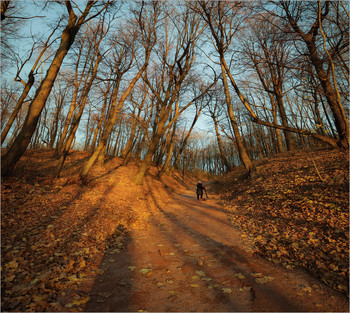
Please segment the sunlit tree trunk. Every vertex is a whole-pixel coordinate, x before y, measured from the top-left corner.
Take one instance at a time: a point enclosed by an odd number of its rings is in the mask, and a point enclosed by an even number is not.
[[[140,115],[140,110],[137,116],[135,116],[135,109],[132,114],[132,124],[129,137],[127,142],[121,154],[121,158],[126,159],[126,158],[131,152],[135,138],[135,136],[137,128],[138,119]]]
[[[104,100],[100,116],[98,123],[93,133],[93,139],[90,148],[90,153],[93,154],[93,152],[94,152],[97,140],[99,131],[101,131],[104,117],[107,106],[108,100],[107,96],[109,88],[109,84],[108,86],[104,96]],[[120,89],[118,88],[117,88],[118,90]]]
[[[174,144],[174,138],[176,133],[177,125],[177,119],[176,119],[173,125],[173,129],[172,131],[169,139],[166,146],[166,158],[162,167],[160,171],[158,172],[157,177],[159,180],[165,172],[169,171],[169,166],[170,160],[172,156]],[[179,110],[178,99],[176,103],[175,116],[178,112]],[[170,134],[170,129],[169,132]]]
[[[169,116],[169,107],[162,106],[159,119],[157,126],[157,128],[153,136],[149,145],[149,147],[144,159],[141,164],[137,172],[133,178],[134,179],[132,179],[135,184],[141,185],[143,182],[143,178],[152,160],[152,158],[158,146],[161,137],[163,136],[166,122]]]
[[[58,165],[56,167],[54,173],[54,177],[59,177],[61,171],[63,167],[63,165],[71,147],[73,141],[81,119],[88,97],[90,91],[95,78],[96,78],[99,65],[102,59],[102,55],[98,52],[98,47],[102,38],[102,36],[100,40],[97,44],[95,48],[97,49],[96,54],[97,52],[97,57],[90,77],[88,82],[83,91],[83,94],[79,106],[79,110],[77,114],[74,118],[74,121],[71,126],[70,132],[66,141],[64,147],[63,151],[59,159]]]
[[[84,22],[91,8],[94,6],[95,2],[93,1],[88,2],[84,11],[78,20],[77,16],[76,16],[69,0],[65,2],[69,15],[68,23],[62,34],[60,44],[58,49],[49,68],[45,77],[41,83],[30,105],[23,127],[13,143],[7,152],[3,157],[1,167],[3,177],[11,174],[16,164],[26,150],[30,142],[37,125],[38,120],[53,86],[63,61],[74,41],[77,33]]]

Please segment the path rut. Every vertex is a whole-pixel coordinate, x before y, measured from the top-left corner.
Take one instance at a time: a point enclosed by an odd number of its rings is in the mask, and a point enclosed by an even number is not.
[[[319,281],[300,269],[288,270],[265,260],[255,255],[248,241],[243,240],[239,231],[233,227],[227,219],[227,215],[216,200],[198,201],[195,197],[194,191],[188,189],[177,195],[165,205],[152,196],[151,219],[148,227],[141,229],[133,229],[129,235],[127,248],[120,252],[112,249],[106,253],[101,264],[101,274],[94,280],[89,292],[90,300],[85,307],[84,311],[105,312],[112,311],[135,312],[139,311],[160,312],[174,311],[189,312],[201,311],[218,312],[231,312],[268,311],[272,312],[341,311],[348,311],[348,300],[344,295],[328,288]],[[150,194],[155,194],[155,189]]]

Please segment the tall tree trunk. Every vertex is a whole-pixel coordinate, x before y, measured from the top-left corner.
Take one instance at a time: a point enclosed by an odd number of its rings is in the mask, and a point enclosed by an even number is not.
[[[71,147],[73,141],[83,113],[88,97],[88,95],[91,89],[93,82],[97,75],[97,71],[101,60],[102,60],[102,56],[98,51],[97,53],[98,55],[96,60],[88,83],[83,92],[83,96],[81,100],[79,111],[76,116],[70,131],[70,133],[66,142],[64,148],[63,152],[60,158],[57,166],[54,172],[54,177],[59,177],[59,175],[63,167],[63,165]]]
[[[245,148],[243,142],[236,120],[233,110],[230,96],[229,91],[229,90],[223,58],[221,56],[221,67],[223,79],[224,88],[225,92],[226,102],[228,113],[233,131],[235,136],[235,139],[237,146],[240,158],[245,168],[248,172],[252,178],[255,174],[256,169],[254,165],[249,157]]]
[[[327,74],[323,67],[324,61],[319,55],[317,49],[318,48],[316,38],[319,29],[324,39],[324,34],[322,30],[322,20],[329,14],[329,1],[325,1],[325,12],[322,13],[320,2],[319,1],[318,15],[308,33],[306,33],[299,27],[296,19],[291,14],[289,10],[289,3],[280,2],[286,13],[288,21],[291,26],[294,30],[302,39],[305,43],[309,52],[308,56],[317,74],[317,77],[323,90],[327,102],[333,114],[335,124],[339,138],[338,145],[342,148],[347,149],[349,146],[349,123],[340,100],[339,94],[336,92],[337,88],[333,71],[334,85],[332,87],[331,76]],[[325,42],[323,42],[325,51],[329,58],[329,55],[325,47]],[[330,57],[331,66],[332,65],[332,61]]]
[[[152,100],[150,110],[150,115],[146,123],[143,127],[142,135],[139,137],[143,137],[142,138],[138,146],[136,154],[136,160],[137,164],[140,160],[141,162],[141,155],[143,147],[143,143],[146,141],[148,132],[148,128],[151,122],[153,115],[154,100],[153,102]]]
[[[169,107],[162,106],[161,112],[159,118],[156,131],[155,132],[150,143],[148,150],[145,157],[142,162],[136,174],[135,175],[132,180],[135,184],[140,185],[144,184],[143,183],[143,178],[147,170],[149,165],[151,164],[152,158],[158,146],[160,139],[164,134],[165,125],[167,120],[169,116]]]
[[[259,158],[260,160],[263,159],[262,149],[258,135],[258,133],[255,126],[253,122],[252,121],[251,126],[253,130],[255,141],[259,154]]]
[[[288,127],[288,120],[286,112],[281,88],[274,86],[275,96],[276,94],[276,99],[279,110],[280,116],[282,121],[282,125]],[[286,141],[287,149],[289,151],[291,151],[295,149],[295,144],[291,132],[284,130],[286,131],[283,131]]]
[[[135,112],[135,110],[132,115],[132,125],[129,137],[125,147],[122,152],[121,157],[121,158],[125,159],[130,152],[132,148],[136,132],[137,124],[137,118],[140,116],[138,115],[136,119]]]
[[[56,146],[55,152],[54,154],[54,158],[58,158],[62,149],[64,142],[67,136],[68,131],[73,115],[74,111],[76,107],[78,92],[78,88],[75,88],[69,111],[68,112],[65,122],[64,128],[59,141]]]
[[[46,76],[41,83],[30,106],[22,129],[9,149],[2,159],[1,169],[3,177],[11,174],[16,164],[26,150],[35,131],[38,120],[53,86],[63,61],[75,39],[77,33],[80,27],[75,24],[77,17],[73,12],[69,18],[68,24],[62,34],[60,45],[48,70]]]
[[[277,153],[282,153],[283,151],[283,145],[282,141],[281,134],[280,130],[277,128],[275,129],[276,139]],[[278,120],[276,107],[276,103],[273,103],[272,106],[273,124],[278,124]]]
[[[101,130],[104,117],[105,112],[107,105],[107,93],[106,93],[100,116],[98,123],[98,124],[95,129],[93,133],[93,139],[90,147],[90,151],[91,155],[92,155],[95,149],[96,144],[99,131]]]
[[[174,143],[174,139],[177,127],[177,118],[174,123],[173,128],[171,135],[169,139],[169,142],[167,146],[166,159],[160,171],[158,172],[157,177],[159,180],[163,174],[169,170],[169,165],[170,161],[173,151]],[[175,113],[175,117],[179,110],[178,101],[179,100],[177,100]]]

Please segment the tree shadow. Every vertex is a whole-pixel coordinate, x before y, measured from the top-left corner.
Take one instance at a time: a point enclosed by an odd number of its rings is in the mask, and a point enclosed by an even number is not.
[[[260,271],[260,268],[251,262],[248,258],[248,254],[238,246],[228,245],[216,240],[210,236],[190,227],[181,219],[161,205],[155,196],[155,192],[148,184],[149,193],[155,206],[164,218],[171,224],[172,232],[167,231],[169,225],[163,229],[170,242],[177,246],[178,254],[183,253],[185,247],[178,244],[179,240],[176,238],[177,234],[185,234],[194,240],[199,247],[216,258],[217,262],[223,269],[222,276],[238,288],[253,287],[250,291],[249,299],[253,302],[257,294],[273,307],[279,308],[282,311],[304,311],[300,307],[290,301],[276,288],[266,285],[262,286],[257,284],[254,277],[251,273]],[[230,311],[241,311],[244,307],[244,299],[239,296],[240,292],[236,293],[237,297],[235,302],[230,296],[223,293],[221,289],[215,288],[211,290],[216,300],[225,302]],[[193,268],[202,269],[206,270],[207,275],[211,280],[211,285],[221,285],[214,270],[207,265],[197,266],[198,257],[189,255],[188,257],[184,256],[184,263],[189,262]],[[188,202],[186,205],[188,210],[189,215],[193,209],[199,211],[193,208],[193,203]],[[239,272],[244,275],[245,280],[243,281],[235,275]],[[215,210],[215,207],[211,207],[210,210]],[[152,217],[157,222],[155,216]],[[224,222],[220,219],[219,222]]]
[[[51,302],[59,299],[62,287],[67,288],[61,283],[67,283],[67,276],[74,274],[79,277],[82,272],[79,266],[81,262],[88,265],[82,269],[88,268],[92,261],[91,257],[81,251],[92,246],[89,244],[90,238],[94,241],[94,232],[89,233],[90,227],[94,223],[107,196],[113,190],[107,186],[100,195],[95,204],[89,204],[81,208],[77,205],[91,188],[77,186],[69,198],[62,195],[66,201],[59,199],[55,197],[45,211],[46,205],[38,205],[33,213],[31,207],[27,208],[19,202],[14,206],[3,207],[2,223],[8,226],[2,230],[2,245],[6,245],[6,249],[1,249],[3,263],[11,261],[14,245],[20,249],[24,264],[32,264],[26,268],[19,265],[18,270],[27,270],[30,278],[18,283],[22,288],[35,289],[36,294],[40,296],[49,293]],[[25,310],[27,302],[17,303],[13,301],[14,296],[2,301],[2,310]],[[16,286],[2,281],[2,296],[4,300],[4,291],[15,290]],[[95,242],[94,248],[101,248],[104,242]],[[42,281],[39,287],[32,283],[33,279]],[[9,221],[18,219],[17,225]],[[24,200],[29,199],[27,194],[22,196]],[[17,226],[21,231],[13,231]],[[21,240],[24,235],[26,240]]]
[[[87,293],[90,299],[85,306],[84,311],[87,312],[129,312],[129,307],[130,297],[133,281],[132,276],[132,272],[129,268],[132,262],[131,257],[127,249],[120,250],[117,245],[112,244],[105,252],[104,256],[100,265],[97,276],[95,278],[91,290]],[[132,240],[131,236],[127,234],[124,243],[126,245],[130,244]]]

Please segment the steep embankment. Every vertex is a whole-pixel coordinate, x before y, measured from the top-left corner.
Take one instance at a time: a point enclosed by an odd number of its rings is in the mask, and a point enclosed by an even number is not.
[[[78,173],[83,163],[88,157],[88,153],[72,152],[66,162],[61,178],[54,180],[51,176],[56,161],[52,159],[53,151],[28,151],[20,161],[13,176],[2,181],[1,215],[2,276],[2,310],[29,310],[42,311],[59,309],[60,305],[57,300],[66,289],[73,289],[80,285],[86,277],[96,275],[105,250],[111,247],[121,250],[125,246],[129,228],[146,227],[149,216],[148,207],[152,196],[145,186],[136,186],[131,183],[131,178],[137,169],[136,165],[121,166],[123,160],[115,158],[110,160],[102,167],[96,166],[90,176],[90,183],[84,187],[78,180]],[[169,192],[181,187],[177,180],[166,176],[160,181],[154,180],[155,169],[151,169],[147,184],[160,191],[161,201],[170,198]],[[84,300],[77,297],[76,303]]]
[[[347,153],[336,150],[318,150],[312,152],[298,151],[294,153],[287,153],[259,163],[257,167],[258,177],[253,180],[246,179],[238,171],[234,171],[218,181],[216,188],[230,217],[232,224],[241,230],[245,239],[254,243],[255,251],[273,262],[281,264],[288,268],[300,267],[305,269],[333,288],[347,294],[348,290],[349,260],[349,159]]]

